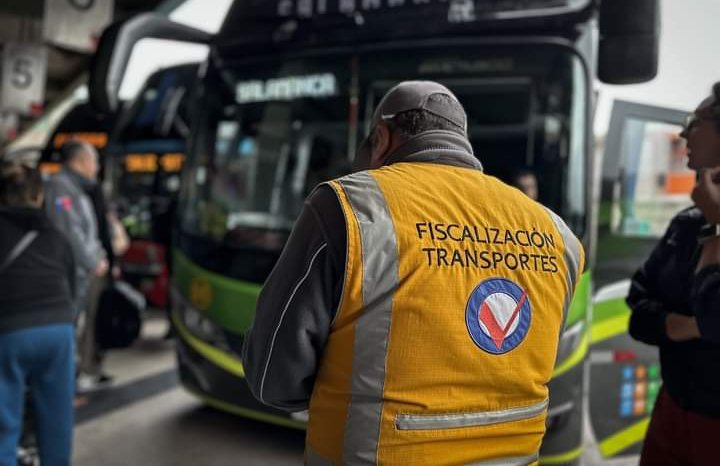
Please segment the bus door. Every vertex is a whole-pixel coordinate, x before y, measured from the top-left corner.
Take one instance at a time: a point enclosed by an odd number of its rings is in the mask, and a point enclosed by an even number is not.
[[[679,136],[687,112],[616,100],[614,104],[601,170],[596,266],[594,277],[596,288],[593,310],[589,405],[593,436],[598,448],[595,453],[606,459],[640,453],[652,409],[661,384],[657,348],[634,341],[627,332],[630,311],[624,301],[630,286],[630,278],[648,257],[676,213],[693,204],[689,197],[694,185],[694,172],[688,169],[684,142]]]

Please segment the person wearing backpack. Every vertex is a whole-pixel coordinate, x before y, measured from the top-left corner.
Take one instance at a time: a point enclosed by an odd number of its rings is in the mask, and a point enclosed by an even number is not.
[[[12,162],[0,162],[0,465],[16,465],[16,452],[22,428],[25,394],[29,393],[34,409],[40,458],[42,466],[66,466],[71,464],[73,426],[74,368],[74,313],[75,267],[70,245],[62,233],[53,226],[43,210],[43,185],[40,173],[36,169]]]

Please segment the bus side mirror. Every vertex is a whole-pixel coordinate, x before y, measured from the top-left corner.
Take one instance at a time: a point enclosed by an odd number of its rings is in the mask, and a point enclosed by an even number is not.
[[[90,103],[97,112],[106,114],[114,112],[118,108],[119,100],[118,96],[125,72],[133,50],[136,44],[143,39],[149,38],[170,40],[200,44],[207,44],[211,41],[212,35],[200,30],[174,22],[162,16],[152,13],[143,13],[115,23],[106,28],[101,37],[96,51],[90,63],[89,92]]]
[[[599,34],[598,76],[601,81],[608,84],[634,84],[650,81],[657,75],[658,67],[660,32],[660,11],[659,0],[600,0]]]

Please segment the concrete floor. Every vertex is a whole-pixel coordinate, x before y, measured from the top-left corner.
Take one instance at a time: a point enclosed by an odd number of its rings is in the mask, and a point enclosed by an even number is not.
[[[80,409],[75,433],[73,465],[78,466],[152,466],[269,465],[296,465],[302,463],[303,455],[304,432],[277,427],[227,414],[208,408],[177,386],[175,380],[163,376],[174,371],[175,365],[174,342],[162,339],[168,327],[163,314],[150,314],[143,324],[142,338],[132,348],[109,352],[105,361],[105,371],[116,378],[111,389],[89,395]],[[99,402],[111,407],[109,413],[93,414],[92,404]],[[160,383],[146,383],[158,378],[165,380]]]
[[[273,426],[222,413],[205,407],[181,389],[177,388],[129,406],[105,416],[80,425],[75,431],[74,466],[135,466],[142,465],[167,466],[274,465],[302,465],[304,436],[303,432]]]
[[[271,425],[220,412],[205,406],[178,386],[175,371],[174,342],[162,339],[167,329],[167,322],[163,314],[150,314],[144,323],[142,339],[129,349],[109,352],[104,369],[116,378],[112,389],[87,396],[78,410],[74,449],[74,465],[79,466],[171,466],[260,465],[265,466],[302,464],[303,456],[304,432]],[[602,460],[594,442],[591,428],[589,424],[585,426],[587,442],[582,464],[586,466],[628,466],[637,464],[637,456],[626,457],[610,462]]]

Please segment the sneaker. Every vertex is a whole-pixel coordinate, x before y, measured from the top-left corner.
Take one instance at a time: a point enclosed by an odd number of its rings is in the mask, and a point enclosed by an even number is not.
[[[78,393],[82,393],[104,389],[112,385],[113,377],[106,374],[81,374],[77,377],[76,384],[76,390]]]

